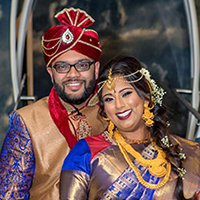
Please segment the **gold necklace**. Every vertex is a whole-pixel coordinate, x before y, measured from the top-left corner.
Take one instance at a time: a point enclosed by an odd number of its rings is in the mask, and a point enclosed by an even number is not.
[[[154,147],[157,151],[158,153],[156,158],[151,160],[144,159],[141,154],[136,151],[132,148],[130,144],[127,144],[122,136],[117,129],[116,131],[115,129],[114,134],[115,140],[119,147],[122,154],[129,165],[133,170],[135,173],[137,178],[141,184],[148,188],[153,189],[157,189],[161,187],[167,183],[168,182],[171,171],[171,165],[165,158],[166,156],[162,149],[157,146],[154,142],[152,142]],[[129,152],[133,157],[137,159],[137,160],[142,166],[147,167],[151,175],[158,177],[162,177],[164,176],[163,180],[160,183],[156,184],[152,184],[145,181],[142,177],[139,171],[136,166],[135,166],[131,160],[128,155]]]

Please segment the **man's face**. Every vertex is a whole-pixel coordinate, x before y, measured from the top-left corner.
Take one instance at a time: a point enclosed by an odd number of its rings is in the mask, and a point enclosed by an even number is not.
[[[71,67],[70,71],[66,73],[58,73],[55,68],[51,67],[48,67],[47,70],[51,77],[51,79],[54,85],[54,87],[59,96],[65,101],[71,104],[78,105],[78,107],[80,107],[85,104],[84,103],[94,91],[96,84],[96,79],[98,78],[99,66],[99,62],[96,62],[90,66],[89,70],[81,72],[79,72],[73,67]],[[63,61],[67,63],[72,65],[81,61],[82,62],[90,62],[93,60],[92,59],[84,55],[72,50],[71,50],[67,52],[58,57],[52,64],[52,66],[57,63],[61,61]]]

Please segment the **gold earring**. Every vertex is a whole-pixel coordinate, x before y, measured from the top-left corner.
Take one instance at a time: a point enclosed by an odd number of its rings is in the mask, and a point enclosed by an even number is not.
[[[115,126],[112,121],[109,121],[108,130],[110,139],[111,138],[112,138],[114,133],[113,132],[113,131],[115,127]]]
[[[144,112],[142,116],[142,118],[145,122],[145,125],[148,127],[152,127],[154,123],[153,118],[154,120],[154,116],[153,112],[150,112],[151,109],[153,109],[154,105],[152,107],[148,107],[148,103],[145,103],[144,106]]]
[[[110,119],[106,117],[101,117],[104,119],[102,120],[109,121]]]

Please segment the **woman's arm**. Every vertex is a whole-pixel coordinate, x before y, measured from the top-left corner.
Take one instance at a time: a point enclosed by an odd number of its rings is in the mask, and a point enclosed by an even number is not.
[[[82,139],[74,146],[66,158],[64,162],[61,174],[60,187],[60,199],[63,200],[85,200],[87,199],[89,180],[90,182],[90,164],[91,154],[90,149],[87,143],[84,139]]]

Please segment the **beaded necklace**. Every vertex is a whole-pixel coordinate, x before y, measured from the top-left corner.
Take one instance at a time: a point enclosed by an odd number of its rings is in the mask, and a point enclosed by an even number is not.
[[[124,136],[123,136],[125,141],[128,143],[133,144],[144,144],[150,142],[150,140],[148,138],[143,140],[138,140],[130,139]]]

